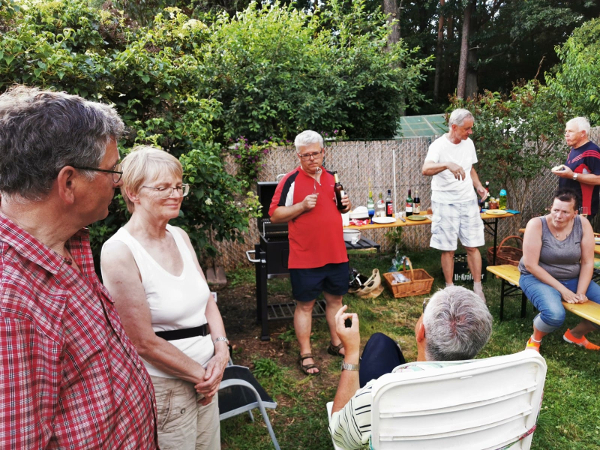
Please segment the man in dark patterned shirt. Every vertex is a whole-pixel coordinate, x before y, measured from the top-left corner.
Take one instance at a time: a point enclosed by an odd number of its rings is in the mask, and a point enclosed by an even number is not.
[[[0,449],[157,449],[154,390],[145,368],[122,327],[112,300],[95,273],[86,225],[106,217],[109,205],[121,178],[117,140],[123,132],[123,123],[113,108],[70,95],[17,86],[0,96]]]
[[[565,142],[571,148],[565,164],[553,169],[553,173],[559,177],[559,188],[568,188],[573,189],[580,194],[581,202],[581,213],[587,215],[590,220],[598,213],[600,188],[600,148],[589,139],[590,131],[590,122],[584,117],[577,117],[567,122],[565,129]]]

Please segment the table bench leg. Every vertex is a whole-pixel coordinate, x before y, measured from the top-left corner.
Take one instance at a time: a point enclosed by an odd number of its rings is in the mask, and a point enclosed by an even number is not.
[[[512,284],[504,279],[502,279],[501,291],[500,308],[500,321],[503,321],[503,315],[504,303],[505,297],[512,295],[517,291],[521,291],[521,318],[525,318],[526,316],[527,298],[523,291],[519,287]]]

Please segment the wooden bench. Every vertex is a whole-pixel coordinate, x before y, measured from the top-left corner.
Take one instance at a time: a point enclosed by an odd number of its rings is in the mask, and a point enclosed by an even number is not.
[[[521,309],[521,317],[524,318],[526,314],[526,310],[527,298],[519,286],[520,273],[517,267],[512,265],[498,265],[496,266],[488,266],[487,270],[502,279],[500,314],[500,320],[503,320],[504,297],[518,295],[519,290],[522,298]],[[600,304],[590,301],[578,304],[572,304],[563,301],[562,303],[565,309],[583,318],[600,325]],[[596,268],[592,281],[594,282],[600,279],[600,272]]]

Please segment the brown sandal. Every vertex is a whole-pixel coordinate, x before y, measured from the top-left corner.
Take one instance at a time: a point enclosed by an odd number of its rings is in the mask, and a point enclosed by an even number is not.
[[[338,344],[340,345],[334,346],[331,341],[328,348],[327,347],[327,351],[330,355],[337,356],[341,356],[341,357],[345,356],[344,354],[340,353],[340,350],[344,347],[343,344],[343,343]]]
[[[320,370],[315,363],[304,365],[303,362],[306,359],[314,359],[313,355],[310,353],[306,354],[300,354],[299,357],[298,361],[300,368],[305,375],[313,376],[321,374],[320,373]],[[310,369],[314,369],[315,368],[319,371],[314,373],[309,372]]]

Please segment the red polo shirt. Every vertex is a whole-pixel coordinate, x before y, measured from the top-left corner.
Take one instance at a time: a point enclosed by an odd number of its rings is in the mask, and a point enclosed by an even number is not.
[[[287,174],[278,184],[269,209],[269,214],[272,215],[276,208],[282,206],[291,206],[301,202],[309,195],[316,191],[319,195],[316,206],[312,210],[303,213],[288,223],[290,250],[288,268],[293,269],[318,268],[333,263],[343,263],[349,261],[343,237],[343,228],[341,215],[337,208],[333,189],[335,182],[333,174],[324,169],[318,182],[299,167],[293,171]]]

